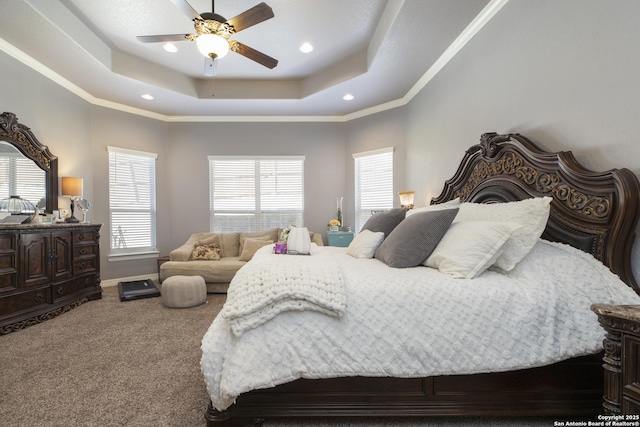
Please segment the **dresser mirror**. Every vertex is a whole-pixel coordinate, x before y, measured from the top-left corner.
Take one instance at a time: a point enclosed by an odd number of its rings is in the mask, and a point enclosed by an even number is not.
[[[12,113],[5,112],[0,115],[0,199],[14,195],[21,196],[49,213],[58,209],[58,188],[57,157],[52,154],[46,146],[42,145],[28,127],[19,123],[17,117]]]

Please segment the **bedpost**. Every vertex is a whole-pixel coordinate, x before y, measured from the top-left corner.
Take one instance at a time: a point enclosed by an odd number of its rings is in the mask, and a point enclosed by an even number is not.
[[[205,418],[207,422],[207,427],[239,427],[249,425],[260,426],[264,423],[264,418],[257,417],[251,418],[243,418],[241,422],[237,419],[233,419],[232,413],[230,409],[219,411],[215,409],[210,401],[205,414]]]
[[[207,409],[205,413],[205,418],[207,422],[207,427],[233,427],[234,425],[231,417],[231,413],[229,410],[219,411],[215,409],[210,401],[208,405]]]
[[[633,322],[628,320],[621,313],[625,311],[625,306],[618,306],[603,304],[592,304],[591,310],[596,313],[600,324],[606,333],[603,341],[604,353],[603,360],[604,380],[603,407],[605,414],[618,415],[622,414],[623,390],[624,385],[623,368],[623,334],[626,332],[634,332],[636,327]]]

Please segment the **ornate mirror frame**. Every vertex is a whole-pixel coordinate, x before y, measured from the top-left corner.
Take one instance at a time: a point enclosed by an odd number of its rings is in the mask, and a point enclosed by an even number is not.
[[[49,151],[48,147],[40,143],[28,126],[19,123],[15,114],[9,112],[5,112],[0,115],[0,141],[4,141],[11,144],[19,150],[24,156],[33,161],[45,172],[46,196],[46,211],[51,212],[58,209],[58,158]]]

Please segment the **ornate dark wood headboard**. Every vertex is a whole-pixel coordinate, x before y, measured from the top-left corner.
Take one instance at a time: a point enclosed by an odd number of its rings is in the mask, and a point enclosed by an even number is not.
[[[640,186],[637,178],[629,169],[613,169],[603,172],[594,172],[581,166],[571,152],[548,153],[540,149],[526,138],[518,134],[505,134],[487,133],[482,135],[480,144],[472,146],[466,153],[454,176],[445,182],[444,189],[440,195],[432,199],[431,204],[440,203],[460,197],[461,201],[483,203],[504,202],[544,196],[552,197],[550,217],[545,231],[542,237],[548,240],[566,243],[592,254],[607,266],[639,294],[640,290],[631,270],[631,252],[640,210]]]

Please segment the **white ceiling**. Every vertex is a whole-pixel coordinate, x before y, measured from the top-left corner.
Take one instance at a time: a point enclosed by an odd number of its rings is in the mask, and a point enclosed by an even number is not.
[[[0,0],[0,47],[42,72],[96,103],[162,116],[166,119],[263,116],[320,118],[349,116],[396,102],[406,96],[452,45],[475,25],[502,1],[476,0],[264,0],[273,10],[275,17],[236,34],[232,38],[279,60],[278,66],[270,70],[234,52],[219,60],[216,77],[204,78],[204,59],[192,41],[177,42],[178,53],[166,53],[161,43],[143,44],[135,38],[139,35],[195,33],[191,20],[169,0]],[[229,19],[258,4],[261,0],[217,0],[214,11]],[[187,0],[198,13],[211,12],[211,0]],[[301,53],[298,46],[308,41],[316,47],[310,54]],[[140,97],[147,92],[156,98],[148,102]],[[341,98],[348,92],[356,98],[347,102]]]

